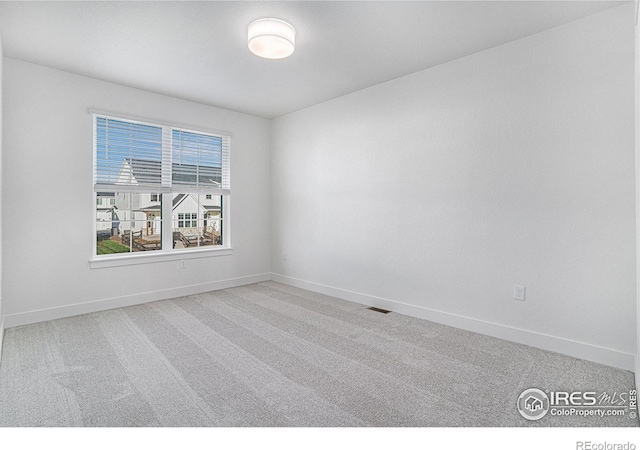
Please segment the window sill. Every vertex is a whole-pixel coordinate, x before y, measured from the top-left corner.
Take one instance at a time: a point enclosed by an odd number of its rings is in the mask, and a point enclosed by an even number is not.
[[[93,269],[142,264],[158,263],[165,262],[201,258],[205,258],[230,255],[234,252],[232,248],[216,248],[213,249],[174,250],[169,252],[156,252],[128,254],[125,256],[114,256],[94,257],[89,260],[90,268]]]

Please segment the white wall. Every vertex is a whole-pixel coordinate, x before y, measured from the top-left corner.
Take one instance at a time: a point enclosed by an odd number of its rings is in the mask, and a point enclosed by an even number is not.
[[[2,43],[0,39],[0,360],[2,355],[2,344],[4,333],[4,311],[2,307],[3,288],[2,281],[2,262],[3,258],[2,239],[2,206],[3,195],[2,186],[4,183],[4,178],[2,173],[3,137],[3,98],[2,94],[4,89],[3,80],[3,54]]]
[[[4,269],[3,304],[7,326],[199,291],[269,278],[269,195],[265,187],[269,185],[269,121],[251,116],[138,90],[11,59],[5,57],[5,114],[4,203]],[[231,221],[232,255],[188,260],[188,268],[180,270],[178,261],[108,268],[90,269],[92,222],[95,218],[95,202],[92,191],[93,143],[92,120],[89,108],[205,128],[233,132],[231,162],[232,178]]]
[[[638,122],[640,119],[640,32],[638,20],[639,15],[640,4],[636,2],[635,33],[635,134],[636,181],[636,342],[635,365],[635,375],[636,389],[640,387],[640,292],[638,288],[640,285],[640,126]]]
[[[634,41],[633,6],[628,4],[566,25],[302,110],[274,120],[272,128],[271,188],[272,194],[272,270],[274,279],[411,314],[631,369],[635,352]],[[513,301],[513,285],[526,285],[526,302]]]

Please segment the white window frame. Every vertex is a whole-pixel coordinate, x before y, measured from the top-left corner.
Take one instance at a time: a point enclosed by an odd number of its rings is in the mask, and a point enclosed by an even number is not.
[[[120,253],[108,255],[97,255],[96,238],[97,232],[96,209],[98,191],[104,192],[106,188],[94,186],[91,211],[93,227],[91,244],[92,252],[89,262],[92,269],[99,268],[151,263],[232,255],[233,251],[231,244],[231,222],[230,217],[231,193],[229,189],[218,192],[205,189],[194,189],[187,186],[175,186],[169,189],[162,189],[162,193],[152,187],[137,190],[138,192],[155,193],[163,195],[162,208],[162,249],[145,252]],[[182,249],[173,249],[172,202],[173,193],[198,194],[210,194],[222,197],[221,201],[222,231],[222,245]],[[93,146],[93,168],[96,163],[96,132],[97,118],[102,117],[153,126],[162,127],[163,145],[171,146],[171,130],[178,129],[183,131],[217,136],[231,140],[233,136],[229,131],[212,130],[156,120],[130,116],[125,114],[111,113],[89,108],[88,113],[92,116]],[[226,159],[223,156],[223,177],[226,170],[226,176],[230,178],[230,167],[229,154]],[[171,173],[171,161],[162,160],[162,166]],[[106,191],[121,192],[127,190],[114,186]],[[163,184],[167,181],[163,169]],[[168,144],[163,141],[168,138]]]

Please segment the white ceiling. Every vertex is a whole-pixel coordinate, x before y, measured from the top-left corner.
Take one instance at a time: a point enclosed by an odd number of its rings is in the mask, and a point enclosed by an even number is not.
[[[134,87],[268,118],[272,118],[361,89],[554,27],[621,4],[610,1],[527,1],[467,2],[455,1],[365,2],[361,1],[158,2],[0,2],[0,31],[5,56]],[[297,30],[296,52],[288,59],[275,61],[258,58],[247,50],[246,27],[253,20],[262,17],[275,17],[290,22]]]

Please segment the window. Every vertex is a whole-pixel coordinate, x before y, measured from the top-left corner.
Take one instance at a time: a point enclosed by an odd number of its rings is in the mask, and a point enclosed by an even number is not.
[[[115,199],[111,193],[100,192],[96,194],[96,206],[101,209],[108,209],[115,206]]]
[[[197,227],[197,214],[195,213],[178,213],[178,228],[182,228]]]
[[[94,194],[96,198],[95,232],[96,236],[95,256],[149,252],[157,254],[208,247],[228,248],[228,232],[222,223],[229,217],[225,199],[230,198],[230,179],[229,160],[230,136],[188,130],[166,125],[158,125],[94,114]]]

